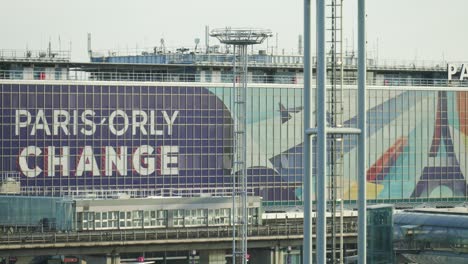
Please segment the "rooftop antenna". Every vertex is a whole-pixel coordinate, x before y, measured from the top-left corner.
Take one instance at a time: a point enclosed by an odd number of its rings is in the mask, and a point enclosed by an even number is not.
[[[247,200],[248,196],[247,189],[247,168],[246,164],[247,153],[246,128],[247,124],[246,119],[247,110],[246,106],[247,94],[248,60],[247,49],[249,45],[261,44],[267,38],[273,36],[270,30],[242,28],[233,29],[229,28],[212,30],[210,35],[217,38],[221,43],[233,46],[233,84],[234,92],[233,111],[235,115],[234,127],[235,141],[234,155],[232,171],[233,182],[232,209],[233,228],[232,259],[233,264],[241,263],[246,264],[248,260],[247,247],[248,221],[248,215]],[[240,83],[239,87],[236,83]]]
[[[209,53],[209,46],[210,48],[209,41],[209,27],[207,24],[205,27],[205,45],[206,53]]]
[[[161,38],[160,41],[160,49],[162,53],[165,53],[166,46],[165,48],[165,42],[164,38]]]
[[[48,57],[51,57],[52,55],[51,41],[51,37],[49,37],[48,48]]]
[[[345,38],[345,55],[348,56],[349,56],[349,51],[348,38]]]
[[[299,35],[298,38],[298,51],[299,55],[302,55],[303,53],[303,39],[302,35]]]
[[[29,58],[32,56],[32,52],[30,51],[28,46],[29,46],[27,42],[26,45],[26,57]]]
[[[376,46],[377,44],[376,50],[377,48],[376,54],[377,52],[376,59],[376,64],[378,64],[379,58],[379,37],[377,37],[377,43]]]
[[[200,38],[196,38],[194,39],[195,45],[195,52],[197,52],[197,49],[200,42]]]
[[[275,42],[276,40],[275,45],[275,53],[278,54],[278,33],[276,33],[276,38]]]
[[[90,58],[92,57],[92,53],[91,40],[91,33],[88,33],[87,36],[88,53],[88,54]]]

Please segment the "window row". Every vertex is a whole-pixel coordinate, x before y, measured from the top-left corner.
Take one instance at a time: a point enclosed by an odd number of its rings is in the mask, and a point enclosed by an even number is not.
[[[211,226],[230,225],[232,221],[231,212],[231,208],[220,208],[216,209],[186,209],[164,210],[144,210],[122,211],[94,212],[78,212],[77,216],[78,230],[100,230],[123,229],[148,228],[192,227],[201,226]],[[258,224],[260,220],[258,208],[248,208],[248,214],[249,224]]]

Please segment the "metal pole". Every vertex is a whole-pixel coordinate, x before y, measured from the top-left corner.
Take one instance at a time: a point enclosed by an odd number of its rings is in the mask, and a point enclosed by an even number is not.
[[[365,0],[358,0],[358,104],[359,126],[361,130],[359,137],[358,169],[358,189],[359,187],[358,199],[358,264],[366,264],[366,241],[367,237],[366,230],[366,163],[366,107],[366,45],[365,18],[366,14],[365,9]]]
[[[246,157],[247,152],[246,137],[246,104],[248,73],[248,56],[247,51],[248,45],[259,44],[272,35],[270,30],[236,29],[225,28],[227,29],[221,29],[213,30],[211,35],[217,37],[221,43],[234,46],[234,73],[233,86],[234,94],[232,102],[232,107],[236,115],[234,127],[235,139],[235,153],[233,161],[233,200],[232,204],[233,228],[233,263],[240,261],[242,263],[247,263],[247,239],[248,235],[247,180]],[[239,57],[239,66],[236,66],[236,60],[237,54]],[[238,74],[240,83],[236,85]],[[236,234],[240,235],[236,239]],[[239,208],[235,205],[239,204]],[[236,245],[237,241],[240,244]]]
[[[317,251],[317,263],[321,264],[326,263],[326,180],[327,176],[326,168],[327,146],[326,123],[326,65],[325,42],[325,0],[317,0],[317,6],[316,10],[317,14],[317,69],[317,127],[318,131],[317,136],[317,171],[316,175],[317,187],[317,243],[316,247]]]
[[[305,131],[311,127],[311,115],[312,117],[311,105],[312,99],[311,94],[311,84],[312,68],[311,68],[310,25],[311,20],[310,15],[310,0],[304,0],[304,66],[304,137],[304,167],[303,184],[304,220],[303,255],[303,264],[311,264],[312,262],[313,251],[312,246],[312,205],[311,207],[312,199],[311,195],[312,187],[312,173],[311,166],[312,168],[311,147],[311,136]]]
[[[340,123],[338,119],[338,115],[336,110],[337,100],[336,66],[337,58],[337,39],[336,33],[337,29],[336,22],[337,18],[336,11],[337,6],[336,1],[338,0],[333,0],[328,4],[331,8],[331,47],[330,51],[331,55],[331,74],[330,78],[331,90],[331,95],[329,99],[330,103],[329,109],[330,117],[329,126],[334,127]],[[331,246],[331,261],[335,264],[336,256],[336,198],[336,178],[338,169],[336,162],[336,139],[334,134],[332,133],[330,143],[329,177],[330,179],[329,194],[329,198],[331,201]]]
[[[341,0],[340,17],[340,101],[342,102],[344,97],[343,94],[344,69],[344,65],[343,36],[344,25],[343,20],[343,0]],[[343,227],[344,221],[343,223],[344,203],[343,201],[344,197],[344,178],[342,173],[341,181],[340,206],[340,262],[338,263],[343,264],[344,262],[344,244],[343,231]],[[341,159],[343,159],[343,155],[344,143],[343,137],[342,136],[341,145]],[[343,104],[341,103],[339,112],[343,112]],[[341,118],[340,125],[342,125],[342,120]],[[342,172],[343,174],[343,167],[341,167]]]
[[[237,188],[237,178],[236,173],[234,170],[232,173],[233,181],[232,204],[232,240],[232,258],[233,264],[237,263],[236,262],[236,240],[237,216],[236,212],[237,208],[236,206]],[[237,77],[236,64],[236,46],[234,46],[233,49],[233,89],[231,103],[234,110],[232,111],[236,111],[238,110],[234,108],[236,99],[235,100],[236,92],[236,81]],[[236,120],[234,120],[234,122],[239,122]],[[240,150],[236,150],[234,151],[238,151]]]
[[[342,198],[340,200],[340,259],[339,263],[342,264],[344,263],[344,240],[343,236],[344,232],[343,228],[344,228],[344,221],[343,217],[344,211],[344,202]]]
[[[243,60],[242,71],[242,80],[243,84],[242,91],[242,99],[241,99],[244,103],[241,105],[242,109],[241,113],[243,117],[242,124],[242,129],[244,132],[242,139],[242,151],[243,151],[242,155],[244,163],[243,167],[241,183],[242,189],[241,202],[242,200],[242,263],[245,264],[247,263],[247,249],[248,251],[247,242],[248,227],[247,192],[247,168],[245,164],[247,155],[246,131],[247,125],[247,109],[246,105],[247,95],[247,83],[248,69],[247,71],[248,64],[247,45],[241,45],[241,52]]]

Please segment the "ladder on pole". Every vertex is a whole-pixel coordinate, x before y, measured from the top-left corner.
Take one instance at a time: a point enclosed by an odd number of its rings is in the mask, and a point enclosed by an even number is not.
[[[327,18],[327,33],[328,31],[327,50],[329,51],[328,62],[329,80],[331,87],[327,100],[327,110],[329,114],[328,121],[330,127],[343,127],[343,81],[343,21],[343,0],[327,0],[326,6]],[[338,230],[337,225],[342,229],[342,218],[337,219],[337,213],[338,201],[343,199],[343,135],[337,134],[330,134],[328,138],[330,154],[328,160],[329,173],[328,188],[329,206],[331,214],[331,229],[332,233],[331,240],[331,254],[332,263],[342,263],[343,259],[342,248],[343,244],[342,242],[337,246],[340,250],[340,255],[336,255]]]

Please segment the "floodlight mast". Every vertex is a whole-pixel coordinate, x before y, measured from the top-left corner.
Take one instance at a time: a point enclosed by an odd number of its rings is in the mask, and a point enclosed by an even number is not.
[[[233,264],[241,263],[246,264],[248,260],[247,245],[248,223],[248,217],[247,198],[248,194],[247,183],[247,174],[246,159],[247,155],[246,128],[246,118],[247,110],[246,106],[247,90],[248,59],[247,48],[250,45],[260,44],[267,38],[272,36],[272,32],[269,30],[245,28],[224,28],[211,30],[210,36],[217,38],[222,44],[233,45],[234,49],[233,53],[233,84],[234,96],[232,99],[232,110],[235,114],[234,123],[234,127],[235,145],[232,171],[233,183],[232,208],[231,213],[232,219],[233,233],[232,252]]]

